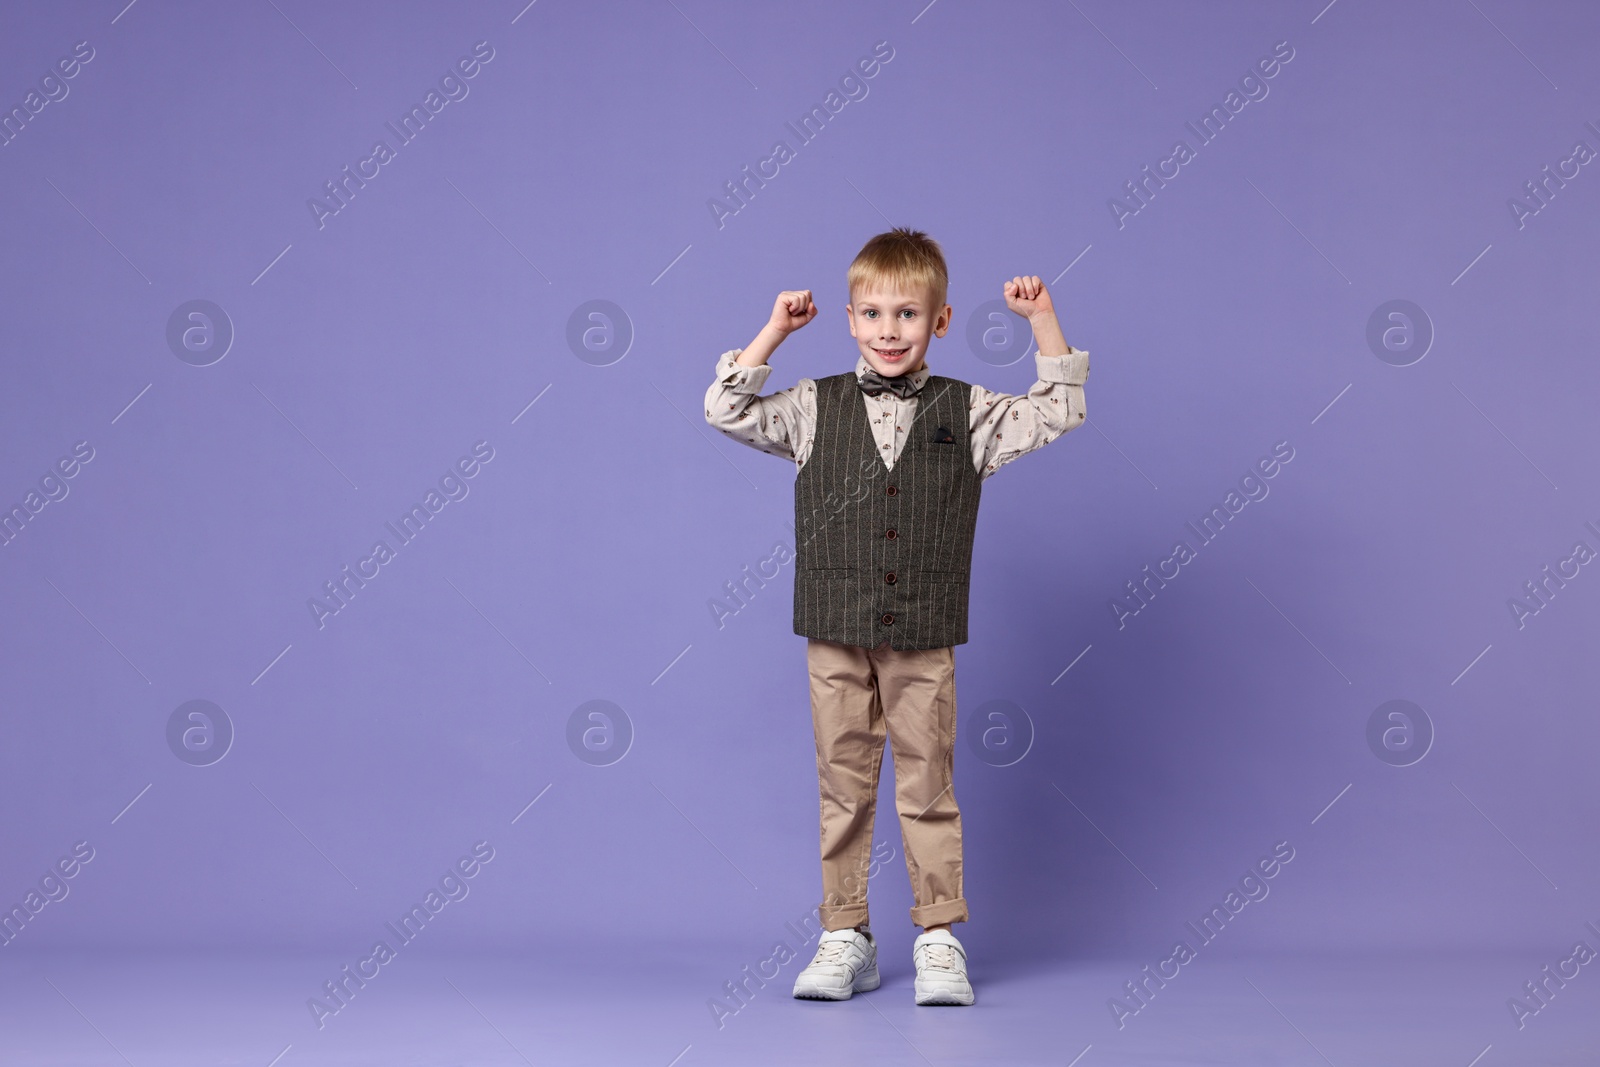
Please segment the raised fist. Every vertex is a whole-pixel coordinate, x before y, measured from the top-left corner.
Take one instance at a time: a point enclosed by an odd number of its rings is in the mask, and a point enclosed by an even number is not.
[[[804,326],[816,316],[818,310],[812,299],[811,290],[792,290],[781,292],[776,300],[769,323],[773,328],[786,335]]]
[[[1054,313],[1053,304],[1050,296],[1039,276],[1017,276],[1004,284],[1003,291],[1007,307],[1014,312],[1030,319],[1042,313]]]

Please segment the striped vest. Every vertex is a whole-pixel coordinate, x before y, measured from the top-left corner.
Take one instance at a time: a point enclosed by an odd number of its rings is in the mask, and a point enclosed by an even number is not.
[[[853,371],[816,380],[816,428],[811,452],[795,478],[795,634],[872,649],[886,639],[897,650],[936,648],[966,643],[971,557],[982,480],[974,468],[968,428],[969,383],[931,374],[921,392],[898,459],[890,471],[874,439]]]

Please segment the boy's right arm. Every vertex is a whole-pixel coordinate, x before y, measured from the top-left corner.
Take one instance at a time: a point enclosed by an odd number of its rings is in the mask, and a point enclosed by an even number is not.
[[[729,436],[759,450],[793,460],[806,454],[814,421],[814,384],[806,379],[789,388],[767,396],[758,395],[772,369],[765,361],[788,334],[808,323],[817,312],[809,291],[786,291],[778,296],[770,320],[748,347],[724,352],[717,360],[716,377],[705,396],[705,416],[709,424]]]
[[[706,420],[710,425],[736,440],[767,453],[794,460],[809,442],[810,427],[815,417],[804,407],[804,401],[812,398],[806,388],[812,384],[804,379],[795,385],[767,396],[758,395],[772,369],[769,365],[750,366],[739,363],[738,358],[746,349],[732,349],[718,357],[715,379],[707,391],[705,399]]]

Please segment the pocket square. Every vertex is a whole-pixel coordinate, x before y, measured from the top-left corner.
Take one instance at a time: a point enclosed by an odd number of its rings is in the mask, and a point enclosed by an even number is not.
[[[955,439],[950,429],[945,427],[937,427],[934,431],[931,439],[933,443],[946,444],[951,444],[955,443]]]

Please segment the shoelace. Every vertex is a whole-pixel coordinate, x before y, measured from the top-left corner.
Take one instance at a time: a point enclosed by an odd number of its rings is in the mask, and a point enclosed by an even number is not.
[[[928,966],[939,970],[954,971],[956,967],[956,955],[953,946],[935,943],[928,943],[924,947]]]
[[[846,950],[846,942],[836,940],[825,942],[820,946],[817,958],[814,962],[831,964],[841,962]]]

